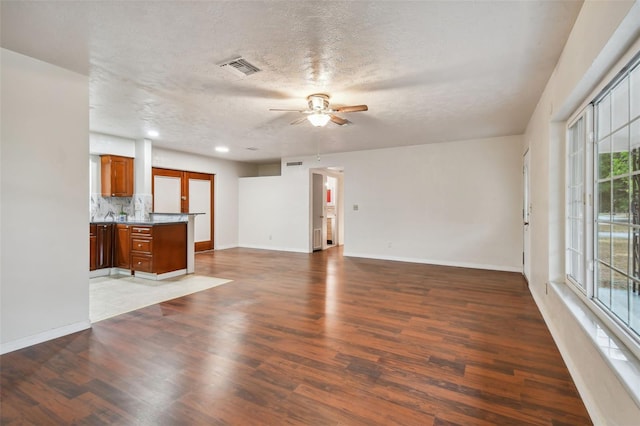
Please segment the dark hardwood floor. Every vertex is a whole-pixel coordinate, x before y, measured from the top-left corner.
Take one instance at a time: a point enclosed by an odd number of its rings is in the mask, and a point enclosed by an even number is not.
[[[591,423],[563,361],[520,274],[342,257],[340,248],[333,248],[324,252],[305,254],[236,249],[199,254],[196,258],[196,273],[231,279],[231,283],[96,323],[92,329],[1,356],[1,424],[171,425],[175,424],[234,425],[585,425]]]

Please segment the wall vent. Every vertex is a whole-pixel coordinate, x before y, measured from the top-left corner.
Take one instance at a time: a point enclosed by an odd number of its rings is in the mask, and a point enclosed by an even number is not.
[[[224,63],[219,66],[237,75],[244,76],[248,76],[257,72],[261,71],[260,69],[247,61],[243,57],[239,57]]]
[[[322,229],[318,228],[313,230],[313,249],[316,250],[321,250],[322,248]]]
[[[301,166],[303,164],[302,161],[297,161],[295,162],[288,162],[287,161],[286,166],[290,167],[288,166]]]

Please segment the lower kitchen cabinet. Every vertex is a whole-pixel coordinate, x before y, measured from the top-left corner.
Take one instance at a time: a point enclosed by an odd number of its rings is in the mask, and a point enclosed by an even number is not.
[[[158,224],[151,226],[132,226],[130,236],[131,270],[141,272],[160,274],[185,269],[187,265],[186,255],[187,249],[187,223],[170,223],[168,224]]]
[[[97,225],[93,224],[90,224],[89,229],[89,237],[90,257],[89,260],[89,270],[92,271],[97,269]]]
[[[114,267],[125,269],[130,269],[131,262],[130,257],[130,233],[131,225],[119,223],[120,224],[116,224],[115,239],[115,244],[114,248],[115,252],[114,259]]]
[[[96,239],[96,269],[111,268],[113,263],[113,224],[97,224],[96,227],[97,232]]]
[[[96,223],[90,224],[90,270],[103,269],[112,267],[129,270],[133,273],[138,272],[159,275],[187,269],[187,223],[179,222],[150,225],[142,224],[114,223]]]

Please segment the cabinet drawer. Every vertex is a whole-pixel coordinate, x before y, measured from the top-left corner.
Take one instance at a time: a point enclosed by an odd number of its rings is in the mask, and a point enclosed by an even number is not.
[[[131,259],[131,269],[135,271],[148,272],[153,272],[152,265],[152,257],[150,256],[132,254]]]
[[[131,231],[132,236],[137,235],[142,235],[151,236],[153,232],[152,233],[153,228],[152,227],[142,226],[132,226]]]
[[[131,251],[147,253],[152,254],[152,239],[148,238],[137,238],[132,235],[130,249]]]

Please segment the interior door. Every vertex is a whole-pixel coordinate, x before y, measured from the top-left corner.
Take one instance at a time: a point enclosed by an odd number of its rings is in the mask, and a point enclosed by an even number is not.
[[[152,177],[153,211],[165,213],[203,213],[196,216],[194,225],[195,251],[211,250],[214,246],[213,242],[214,238],[214,175],[210,174],[156,168],[152,168]]]
[[[153,168],[153,174],[152,192],[153,194],[153,211],[164,213],[179,213],[183,212],[182,203],[183,172],[173,170],[157,169]]]
[[[214,180],[213,175],[200,173],[186,172],[188,212],[201,213],[195,217],[194,237],[195,241],[195,250],[200,251],[213,249],[213,202]]]
[[[530,219],[532,207],[530,197],[530,155],[528,149],[523,158],[523,273],[528,283],[530,280],[531,266],[530,257],[531,253],[530,224]]]
[[[327,248],[326,231],[326,216],[325,212],[326,208],[326,191],[325,193],[326,176],[318,173],[312,173],[312,246],[313,250],[323,250]]]

